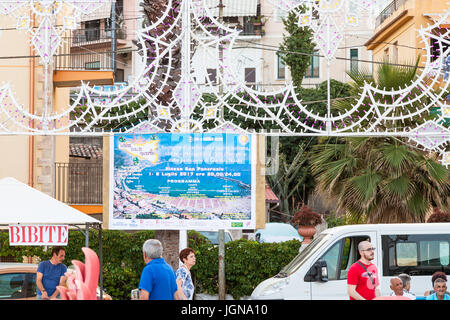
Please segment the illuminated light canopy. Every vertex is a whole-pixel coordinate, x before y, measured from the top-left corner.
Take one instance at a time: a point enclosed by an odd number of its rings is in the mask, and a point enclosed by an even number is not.
[[[168,0],[168,6],[157,21],[136,31],[135,40],[139,48],[137,57],[142,66],[127,85],[109,90],[82,83],[72,101],[63,112],[54,114],[50,105],[43,114],[30,114],[15,97],[13,87],[8,83],[0,85],[0,134],[50,134],[71,135],[75,130],[78,135],[92,135],[114,132],[150,131],[193,132],[254,131],[251,127],[244,127],[243,123],[271,124],[281,135],[372,136],[396,136],[408,138],[424,148],[446,154],[450,140],[449,129],[442,124],[450,117],[445,95],[449,86],[448,67],[449,45],[450,30],[436,36],[432,31],[440,26],[440,21],[418,29],[418,37],[422,39],[426,55],[425,67],[413,82],[402,88],[390,91],[365,83],[361,94],[347,110],[335,111],[328,100],[326,114],[316,114],[310,106],[301,102],[292,83],[277,89],[260,91],[246,84],[231,66],[234,62],[233,50],[242,31],[219,21],[214,10],[208,7],[209,0]],[[75,29],[82,16],[88,15],[108,4],[108,0],[28,1],[14,1],[0,0],[0,14],[13,16],[16,20],[16,29],[30,33],[32,42],[44,65],[49,66],[65,32]],[[365,20],[361,16],[374,13],[376,1],[340,0],[303,1],[299,0],[271,0],[279,9],[298,14],[298,26],[311,29],[321,55],[329,65],[335,61],[336,50],[343,44],[345,28],[355,27]],[[215,77],[209,76],[205,65],[193,64],[198,51],[204,52],[204,61],[217,61]],[[436,40],[441,51],[438,59],[432,59],[430,39]],[[438,108],[440,112],[432,120],[426,120],[432,108]],[[173,83],[175,72],[180,73],[172,91],[165,90]],[[36,28],[32,28],[30,11],[36,15]],[[417,126],[413,128],[403,124],[416,120]],[[160,97],[169,94],[171,98],[162,103]],[[448,11],[442,15],[442,21],[450,16]],[[52,90],[49,78],[45,90]],[[208,92],[212,98],[206,99],[203,92]],[[222,118],[224,113],[236,120]],[[177,64],[181,51],[181,69]],[[125,127],[120,124],[135,119]],[[306,11],[296,10],[303,5]],[[223,52],[223,58],[219,58],[219,51]],[[107,126],[115,122],[117,126]]]

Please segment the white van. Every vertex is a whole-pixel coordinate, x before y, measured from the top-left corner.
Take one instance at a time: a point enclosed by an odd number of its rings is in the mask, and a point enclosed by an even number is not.
[[[425,291],[432,289],[431,276],[435,271],[442,271],[450,275],[450,223],[419,223],[417,224],[381,224],[344,226],[328,229],[316,236],[314,240],[275,276],[264,281],[257,286],[251,295],[251,299],[337,300],[344,299],[348,300],[347,287],[347,273],[351,265],[360,258],[357,248],[359,242],[369,240],[375,248],[375,257],[372,262],[377,266],[380,279],[381,296],[386,296],[391,293],[390,280],[393,276],[406,273],[411,276],[411,291],[418,297],[423,297]]]

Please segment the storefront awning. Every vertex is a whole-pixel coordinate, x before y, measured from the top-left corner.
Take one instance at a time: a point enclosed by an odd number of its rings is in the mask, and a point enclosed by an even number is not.
[[[224,6],[223,11],[223,17],[244,16],[257,16],[257,8],[258,0],[222,0]],[[219,16],[219,0],[197,0],[198,5],[203,6],[205,3],[209,11],[212,16],[217,17]],[[203,14],[207,14],[204,11]]]

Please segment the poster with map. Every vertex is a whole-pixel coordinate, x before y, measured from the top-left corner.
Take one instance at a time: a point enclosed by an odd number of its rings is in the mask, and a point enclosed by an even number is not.
[[[116,134],[111,141],[111,173],[110,207],[109,228],[114,229],[130,230],[143,229],[153,230],[157,229],[174,230],[192,229],[203,230],[234,229],[253,229],[255,225],[255,179],[256,155],[251,151],[255,150],[256,138],[245,134],[230,134],[194,133],[190,134],[174,133],[160,133],[156,134]]]

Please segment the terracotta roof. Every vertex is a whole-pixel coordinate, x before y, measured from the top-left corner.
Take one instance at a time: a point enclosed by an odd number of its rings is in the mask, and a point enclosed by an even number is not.
[[[78,157],[94,159],[102,159],[102,153],[103,155],[102,149],[100,146],[85,144],[70,144],[69,147],[69,156],[74,157]]]
[[[278,203],[279,201],[278,197],[277,197],[269,186],[270,185],[266,184],[265,192],[265,196],[266,202],[271,203]]]

